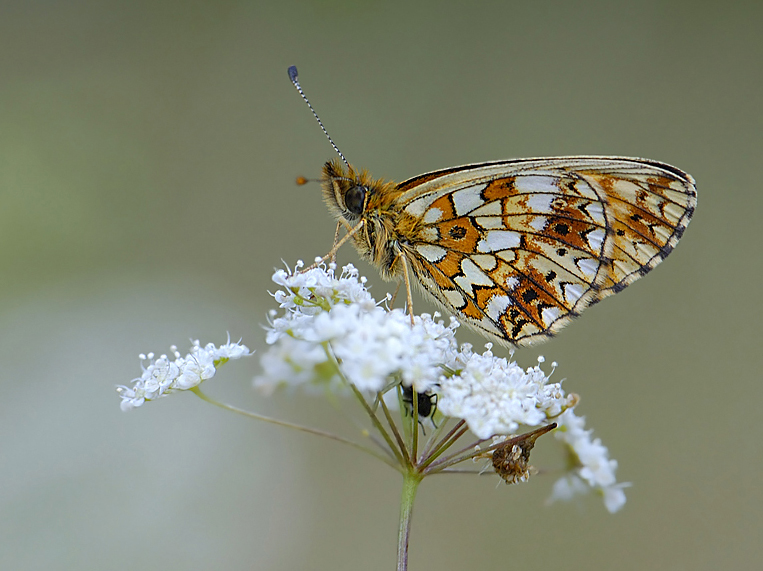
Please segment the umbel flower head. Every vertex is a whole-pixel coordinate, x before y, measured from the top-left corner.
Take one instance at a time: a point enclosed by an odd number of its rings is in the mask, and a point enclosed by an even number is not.
[[[251,354],[247,347],[239,343],[231,343],[229,338],[227,343],[218,347],[211,343],[202,347],[197,339],[193,341],[191,351],[183,357],[176,346],[169,347],[174,359],[165,354],[156,358],[153,353],[139,355],[144,374],[132,381],[132,386],[117,386],[117,392],[122,397],[121,408],[125,411],[141,406],[145,402],[167,396],[174,392],[194,389],[204,381],[214,377],[218,367],[225,363]]]
[[[428,391],[438,383],[442,373],[442,367],[455,366],[458,353],[454,333],[457,323],[453,318],[448,326],[426,314],[414,317],[413,322],[401,309],[387,310],[371,297],[353,265],[347,265],[339,278],[335,278],[333,270],[321,266],[302,273],[288,273],[280,269],[274,274],[273,281],[285,289],[275,292],[274,297],[284,311],[282,316],[272,311],[267,341],[272,347],[262,358],[264,373],[255,379],[255,386],[267,393],[282,385],[341,383],[343,376],[360,391],[371,394],[381,391],[395,378],[408,387],[415,385],[418,392]],[[335,358],[341,365],[341,372],[331,365]]]
[[[614,513],[625,504],[624,486],[615,480],[616,461],[610,459],[606,448],[585,429],[585,420],[573,412],[580,399],[549,379],[557,365],[548,374],[541,368],[542,356],[536,366],[524,370],[515,361],[494,355],[490,343],[482,354],[456,342],[457,321],[453,317],[447,325],[435,314],[413,315],[373,299],[354,266],[346,265],[337,278],[334,265],[318,263],[305,271],[277,271],[272,278],[279,288],[273,295],[281,309],[270,311],[267,341],[270,346],[261,356],[262,374],[255,378],[254,386],[267,396],[281,387],[354,397],[369,418],[374,429],[360,432],[367,441],[362,443],[316,429],[270,418],[216,401],[202,391],[200,385],[215,376],[218,368],[228,361],[251,355],[247,346],[229,341],[220,347],[193,341],[191,351],[184,356],[173,345],[170,356],[140,355],[143,372],[130,386],[117,386],[123,411],[174,393],[190,391],[207,402],[245,416],[332,439],[368,453],[402,474],[403,482],[398,540],[398,569],[407,569],[407,553],[413,503],[419,483],[429,474],[451,472],[485,473],[491,468],[507,485],[523,482],[538,471],[530,464],[530,452],[544,435],[552,432],[567,449],[567,463],[548,500],[567,499],[592,490],[603,497],[606,509]],[[458,466],[476,461],[485,463],[482,472]]]
[[[380,416],[387,420],[389,433],[382,435],[390,449],[385,451],[398,464],[421,475],[452,470],[457,463],[492,456],[494,469],[508,482],[523,481],[533,472],[527,462],[536,438],[547,431],[537,429],[554,424],[554,434],[568,449],[569,467],[555,486],[551,499],[566,499],[592,489],[604,497],[606,509],[614,513],[625,503],[624,486],[615,482],[616,461],[609,459],[607,449],[584,428],[584,418],[574,415],[578,395],[566,394],[560,382],[552,382],[540,365],[524,370],[514,361],[493,355],[490,344],[483,353],[476,353],[469,344],[458,345],[454,336],[458,324],[453,317],[447,325],[435,315],[423,314],[412,318],[400,309],[391,309],[373,299],[354,266],[346,265],[337,278],[334,265],[320,264],[305,271],[277,270],[272,279],[281,288],[273,294],[282,311],[271,311],[267,340],[271,347],[261,356],[262,374],[256,377],[253,385],[266,395],[283,386],[318,392],[354,393],[372,418],[375,427],[384,432]],[[417,448],[418,427],[413,419],[430,421],[435,427],[421,457]],[[444,452],[468,430],[477,438],[471,446],[449,456]],[[408,424],[403,423],[404,435],[400,435],[388,411],[396,404],[409,416]],[[531,430],[532,438],[516,437],[518,431]],[[406,391],[428,399],[403,398]]]
[[[367,452],[401,472],[413,488],[429,473],[460,471],[454,466],[470,461],[484,460],[507,484],[525,481],[536,471],[529,463],[531,450],[541,436],[551,431],[567,448],[568,465],[553,488],[551,500],[567,499],[592,489],[603,496],[606,509],[614,513],[625,504],[624,486],[615,480],[616,461],[610,459],[606,448],[585,429],[584,418],[573,414],[579,398],[564,391],[561,382],[551,382],[551,374],[541,370],[542,356],[536,366],[524,370],[515,361],[494,355],[490,343],[481,354],[467,344],[459,346],[454,335],[459,324],[453,317],[446,325],[436,313],[413,316],[374,300],[354,266],[346,265],[337,278],[334,265],[319,264],[304,271],[277,270],[272,279],[281,288],[272,295],[281,308],[270,312],[267,342],[270,346],[261,356],[262,373],[254,379],[254,386],[266,395],[284,387],[354,396],[368,415],[379,437],[372,440],[382,451],[325,432],[269,418],[214,401],[200,390],[201,383],[214,377],[219,366],[252,353],[239,342],[219,346],[193,341],[191,351],[184,356],[173,345],[170,356],[140,355],[143,372],[130,386],[118,386],[123,411],[174,393],[189,390],[209,402],[240,414],[341,441]],[[470,431],[473,436],[469,444],[451,448]],[[419,431],[429,440],[419,449]],[[400,409],[400,419],[396,421],[391,412]],[[423,425],[431,426],[427,435]]]

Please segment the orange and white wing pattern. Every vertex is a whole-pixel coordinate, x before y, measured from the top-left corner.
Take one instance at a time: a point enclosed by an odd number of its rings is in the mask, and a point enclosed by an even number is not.
[[[406,240],[401,246],[422,287],[447,308],[455,310],[466,323],[505,344],[524,345],[547,339],[588,306],[619,291],[654,268],[672,251],[690,220],[697,202],[693,177],[669,165],[645,159],[583,156],[514,160],[468,165],[424,174],[399,184],[397,203]]]

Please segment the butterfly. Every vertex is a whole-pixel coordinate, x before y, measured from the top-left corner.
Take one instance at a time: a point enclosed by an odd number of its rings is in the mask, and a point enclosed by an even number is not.
[[[384,279],[405,282],[410,310],[410,283],[418,284],[426,295],[478,331],[504,345],[519,346],[544,341],[564,327],[585,308],[621,290],[654,268],[671,253],[690,221],[698,201],[693,177],[668,164],[642,158],[585,156],[516,159],[464,165],[426,173],[399,183],[376,179],[350,165],[329,137],[341,159],[325,163],[321,178],[324,202],[347,234],[335,244],[333,251],[350,239],[361,256],[377,267]],[[288,75],[306,101],[298,81],[296,68],[291,67]]]

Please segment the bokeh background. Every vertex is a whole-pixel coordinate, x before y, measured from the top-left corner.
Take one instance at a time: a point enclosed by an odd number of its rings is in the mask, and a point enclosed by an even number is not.
[[[495,488],[495,478],[439,477],[424,481],[414,510],[411,569],[751,569],[762,560],[761,429],[756,415],[761,398],[761,212],[763,5],[758,2],[494,2],[428,1],[134,2],[0,2],[0,569],[391,569],[394,565],[400,480],[396,473],[350,449],[224,413],[187,394],[121,413],[114,387],[140,374],[138,353],[188,347],[188,337],[221,343],[228,333],[261,351],[272,269],[327,252],[334,230],[315,186],[295,187],[296,175],[315,176],[333,152],[286,77],[286,66],[298,64],[303,87],[350,162],[397,181],[433,169],[471,162],[525,156],[599,154],[643,156],[669,162],[695,175],[699,192],[699,211],[668,262],[618,296],[595,306],[548,345],[515,355],[527,367],[541,353],[560,364],[555,374],[584,399],[578,408],[620,463],[618,478],[633,483],[625,509],[611,516],[593,495],[573,504],[544,505],[554,478],[537,477],[525,485]],[[227,365],[205,389],[214,396],[253,410],[351,435],[353,429],[325,401],[292,394],[265,399],[251,390],[257,359]],[[550,469],[562,463],[550,440],[532,459]],[[380,297],[389,288],[366,263],[358,263]],[[358,261],[349,247],[339,261]],[[461,340],[483,343],[462,331]]]

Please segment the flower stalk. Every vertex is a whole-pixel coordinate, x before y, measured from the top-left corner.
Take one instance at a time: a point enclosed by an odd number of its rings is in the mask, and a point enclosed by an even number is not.
[[[404,475],[401,503],[398,540],[397,561],[397,571],[407,571],[408,563],[408,552],[411,524],[412,512],[416,493],[423,477],[419,474],[413,472],[409,472]]]

